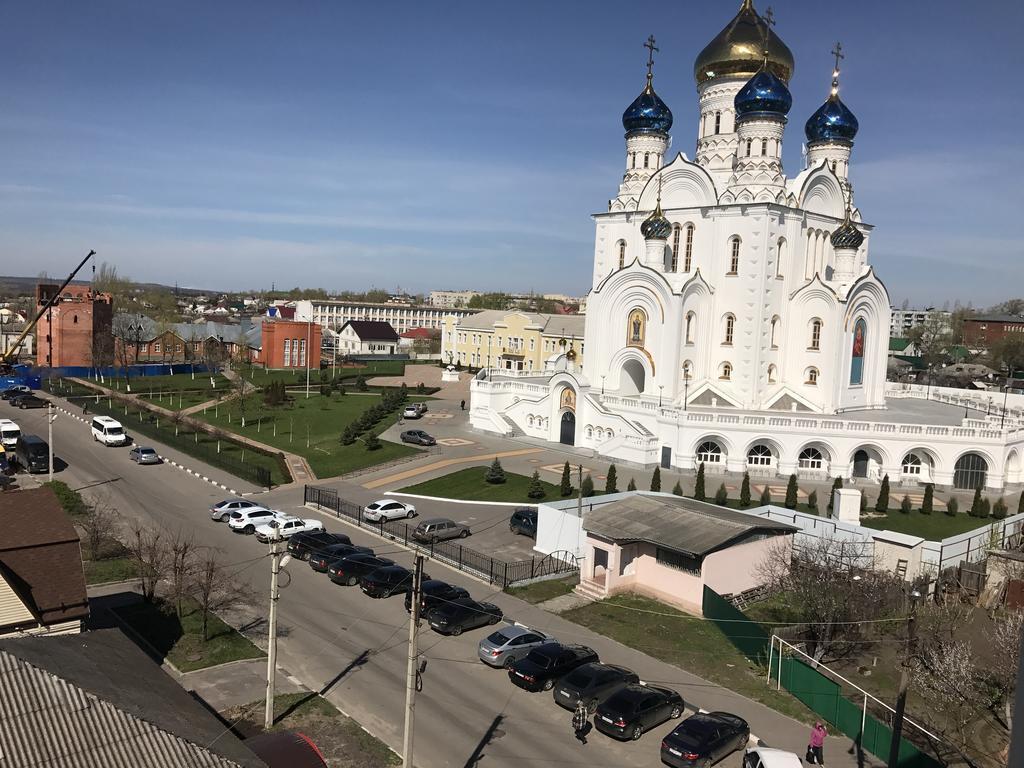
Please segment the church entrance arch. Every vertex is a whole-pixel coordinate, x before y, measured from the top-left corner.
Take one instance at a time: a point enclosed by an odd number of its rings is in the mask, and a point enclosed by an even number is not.
[[[629,359],[624,362],[621,370],[619,390],[620,394],[625,395],[637,395],[643,393],[645,386],[645,372],[643,364],[639,360],[633,359]]]
[[[862,449],[855,452],[853,460],[852,478],[868,478],[869,454]]]
[[[575,431],[576,427],[575,416],[572,411],[567,411],[562,414],[560,425],[560,443],[568,445],[575,445]]]

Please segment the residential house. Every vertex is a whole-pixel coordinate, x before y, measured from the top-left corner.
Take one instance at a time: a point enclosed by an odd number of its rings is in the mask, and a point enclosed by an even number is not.
[[[582,315],[564,315],[535,313],[513,310],[485,310],[474,315],[461,318],[453,316],[446,318],[442,336],[442,360],[475,368],[495,368],[509,370],[543,372],[549,359],[572,351],[577,365],[582,367],[584,351],[583,339],[585,319]]]
[[[338,332],[339,337],[337,342],[339,354],[351,356],[366,355],[393,355],[398,354],[399,336],[391,325],[386,321],[354,320],[345,323]]]
[[[53,491],[48,487],[0,493],[0,518],[4,530],[0,538],[0,637],[24,634],[55,634],[78,633],[89,612],[79,535]]]
[[[963,322],[963,339],[965,344],[970,347],[988,348],[993,344],[1005,337],[1015,335],[1019,337],[1024,334],[1024,315],[1004,315],[977,315],[965,318]]]

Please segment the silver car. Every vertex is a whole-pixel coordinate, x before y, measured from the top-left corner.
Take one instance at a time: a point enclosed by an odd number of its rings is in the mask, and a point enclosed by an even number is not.
[[[142,446],[136,446],[129,452],[129,458],[139,464],[161,464],[161,459],[156,450],[150,447]]]
[[[498,668],[509,668],[512,664],[528,655],[531,650],[546,643],[556,642],[555,638],[544,633],[519,624],[515,624],[496,631],[480,642],[478,646],[478,655],[481,661],[490,666]]]
[[[211,519],[222,522],[228,522],[232,512],[248,509],[259,506],[254,502],[249,500],[236,498],[221,501],[211,506],[210,511]]]

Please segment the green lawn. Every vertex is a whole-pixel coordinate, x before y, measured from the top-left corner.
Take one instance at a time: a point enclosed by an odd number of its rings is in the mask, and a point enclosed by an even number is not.
[[[85,569],[86,583],[90,585],[131,580],[137,575],[137,569],[134,561],[129,557],[115,557],[101,560],[88,560],[84,562]]]
[[[242,405],[238,402],[225,403],[194,415],[213,425],[305,457],[318,478],[333,477],[416,453],[417,449],[405,445],[383,441],[380,450],[367,451],[361,439],[349,446],[341,445],[339,438],[346,425],[353,421],[364,411],[380,401],[380,395],[370,393],[323,396],[315,389],[309,398],[296,394],[284,406],[264,406],[261,393],[245,397],[246,426],[241,426]],[[374,429],[378,434],[398,420],[397,411],[379,422]],[[410,400],[423,399],[411,396]]]
[[[954,516],[947,515],[944,511],[934,511],[929,515],[922,515],[917,509],[905,515],[898,510],[890,509],[884,517],[861,517],[861,525],[879,530],[887,530],[921,537],[930,540],[937,541],[953,535],[980,528],[995,522],[993,519],[981,519],[972,517],[962,511]]]
[[[187,672],[241,659],[260,658],[265,655],[246,638],[215,616],[209,617],[209,631],[210,639],[204,642],[202,636],[201,614],[195,602],[188,600],[185,605],[185,616],[179,621],[172,606],[161,602],[154,604],[142,602],[113,609],[120,618],[147,641],[162,657],[167,659],[183,672]]]
[[[762,670],[744,657],[712,622],[700,620],[657,601],[631,594],[617,596],[562,613],[562,617],[652,656],[691,672],[803,722],[810,722],[814,714],[785,691],[780,692],[766,685]],[[637,609],[665,614],[641,613],[631,609]]]
[[[403,488],[400,492],[407,493],[465,500],[534,503],[541,500],[530,500],[526,494],[532,478],[506,471],[506,482],[502,484],[489,484],[483,479],[488,467],[481,465],[460,470],[450,474]],[[542,485],[546,493],[545,500],[560,499],[559,486],[542,481]]]
[[[537,604],[572,592],[578,582],[578,578],[574,576],[570,579],[551,579],[537,582],[521,587],[508,587],[505,591],[509,594],[533,604]]]

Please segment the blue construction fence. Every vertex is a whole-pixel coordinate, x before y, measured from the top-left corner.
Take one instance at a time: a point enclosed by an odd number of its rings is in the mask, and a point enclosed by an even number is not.
[[[64,377],[93,378],[100,377],[111,378],[124,377],[125,367],[110,366],[98,367],[74,366],[66,366],[50,368],[19,365],[9,374],[0,376],[0,390],[15,386],[28,386],[33,390],[41,389],[43,379]],[[129,378],[189,373],[209,373],[209,368],[204,364],[175,363],[177,364],[150,364],[131,366],[127,369]]]

